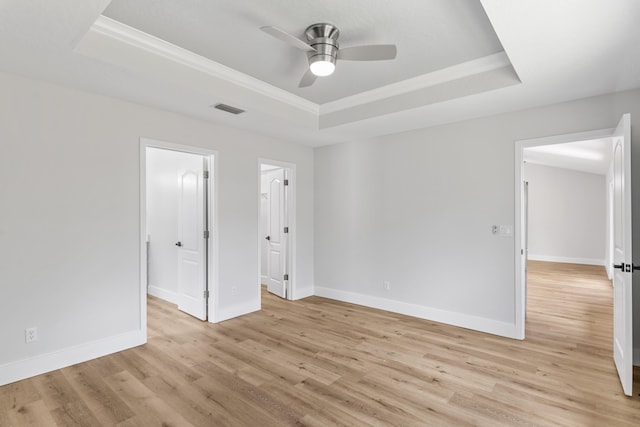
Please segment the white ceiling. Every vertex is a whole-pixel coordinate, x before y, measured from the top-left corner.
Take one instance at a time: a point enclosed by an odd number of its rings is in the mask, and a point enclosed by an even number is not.
[[[313,146],[383,135],[611,92],[640,87],[640,0],[483,0],[326,1],[263,0],[225,1],[185,0],[0,0],[0,71],[15,73],[114,97]],[[317,21],[329,21],[341,27],[341,46],[380,43],[397,43],[397,62],[340,62],[335,74],[308,90],[296,88],[305,65],[304,55],[258,30],[261,25],[274,25],[299,36],[306,26]],[[245,114],[234,116],[209,108],[219,101],[247,110]]]
[[[612,160],[612,138],[602,138],[593,140],[538,146],[525,148],[523,158],[526,163],[536,164],[602,175],[606,175]]]
[[[337,1],[297,0],[265,1],[261,0],[229,1],[225,0],[112,0],[103,15],[123,23],[316,103],[321,104],[500,52],[502,48],[479,1],[457,0],[403,1],[393,3],[386,0],[359,0]],[[312,87],[299,89],[298,83],[308,67],[306,54],[260,31],[260,27],[268,25],[278,27],[305,41],[304,32],[309,25],[327,21],[340,29],[339,44],[343,47],[365,44],[397,44],[399,51],[397,60],[366,63],[355,61],[338,61],[336,72],[331,76],[317,80]]]

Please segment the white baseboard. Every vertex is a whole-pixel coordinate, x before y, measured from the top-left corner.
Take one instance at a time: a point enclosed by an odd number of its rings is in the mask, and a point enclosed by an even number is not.
[[[226,307],[222,309],[218,309],[216,318],[214,322],[216,323],[257,311],[261,309],[259,300],[254,300],[245,303],[236,305],[231,307]]]
[[[456,326],[510,338],[518,338],[518,332],[515,324],[485,318],[447,311],[425,306],[356,293],[343,291],[329,288],[315,286],[315,295],[322,297],[402,314]]]
[[[146,343],[146,335],[140,330],[134,331],[86,343],[8,363],[0,366],[0,386],[66,367],[134,347],[141,345]]]
[[[164,300],[177,305],[179,302],[179,297],[178,293],[168,290],[151,285],[148,288],[148,294]]]
[[[264,275],[261,275],[261,284],[265,284],[266,286],[268,279],[268,277]]]
[[[542,261],[562,263],[583,264],[588,265],[592,265],[605,266],[605,260],[603,259],[578,258],[572,257],[566,257],[543,255],[529,254],[527,259],[534,261]]]
[[[308,287],[300,289],[296,289],[294,294],[293,296],[293,300],[297,300],[309,297],[314,295],[314,291],[313,287]]]

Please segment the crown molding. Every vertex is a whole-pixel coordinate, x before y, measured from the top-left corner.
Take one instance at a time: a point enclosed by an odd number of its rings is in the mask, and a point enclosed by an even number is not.
[[[175,62],[204,73],[211,76],[231,83],[312,114],[319,115],[319,105],[284,90],[197,54],[115,20],[102,15],[94,22],[89,31],[93,31],[103,36],[111,38],[134,47]]]
[[[170,61],[189,70],[193,70],[218,81],[280,103],[294,109],[282,113],[298,124],[301,120],[292,119],[297,115],[296,111],[307,115],[311,121],[316,121],[311,126],[317,130],[322,130],[322,119],[333,114],[356,108],[363,108],[395,99],[396,104],[398,97],[438,87],[438,85],[459,81],[466,78],[497,70],[511,65],[509,58],[503,51],[391,84],[320,105],[294,94],[161,39],[101,14],[93,24],[84,39],[76,46],[75,51],[79,53],[94,56],[94,44],[89,36],[93,35],[122,44],[161,59]],[[375,108],[370,115],[380,115]],[[99,52],[95,57],[101,58]],[[520,81],[516,74],[516,80]]]
[[[335,112],[379,101],[396,96],[460,79],[474,75],[502,68],[511,64],[505,52],[501,52],[462,63],[415,77],[347,97],[321,105],[320,110],[321,115]]]

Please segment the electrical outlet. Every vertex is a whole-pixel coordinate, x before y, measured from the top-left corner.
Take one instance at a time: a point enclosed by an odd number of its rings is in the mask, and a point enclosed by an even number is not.
[[[386,291],[390,291],[390,282],[388,281],[384,281],[383,284],[384,288]]]
[[[38,337],[37,332],[37,328],[35,327],[31,327],[33,328],[26,328],[25,331],[25,343],[29,343],[37,341]]]

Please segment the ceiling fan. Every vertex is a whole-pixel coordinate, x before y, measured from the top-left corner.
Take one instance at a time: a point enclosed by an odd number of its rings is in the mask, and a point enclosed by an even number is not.
[[[337,59],[363,61],[388,60],[395,59],[397,52],[396,46],[392,44],[384,45],[367,45],[357,46],[340,49],[338,44],[339,30],[333,25],[325,23],[318,23],[310,26],[305,30],[306,42],[278,28],[271,26],[260,27],[262,31],[299,49],[306,51],[309,63],[309,68],[302,78],[298,86],[303,87],[311,86],[315,81],[317,77],[327,76],[333,73]]]

